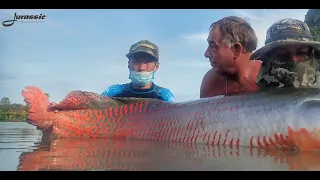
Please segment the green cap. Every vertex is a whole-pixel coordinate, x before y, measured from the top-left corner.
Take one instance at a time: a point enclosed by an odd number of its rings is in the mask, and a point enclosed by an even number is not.
[[[152,56],[158,60],[159,60],[159,49],[157,45],[147,40],[142,40],[130,46],[129,53],[125,56],[128,58],[130,58],[133,54],[138,53],[144,53],[148,54]]]

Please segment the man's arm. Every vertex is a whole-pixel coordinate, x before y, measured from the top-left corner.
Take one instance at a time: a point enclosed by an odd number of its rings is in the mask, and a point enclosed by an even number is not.
[[[113,97],[122,93],[123,91],[123,86],[118,84],[114,85],[113,85],[107,88],[102,94],[104,96],[106,96]]]
[[[162,88],[161,91],[160,95],[163,100],[164,101],[169,102],[173,102],[175,101],[175,97],[172,92],[168,89],[166,88]]]
[[[200,98],[212,97],[209,95],[213,93],[210,92],[213,90],[214,74],[213,69],[210,69],[204,76],[201,83],[200,92]]]

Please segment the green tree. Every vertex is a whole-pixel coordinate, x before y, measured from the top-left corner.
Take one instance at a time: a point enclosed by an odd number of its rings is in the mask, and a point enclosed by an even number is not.
[[[27,110],[27,106],[22,104],[12,103],[11,103],[9,98],[7,97],[3,97],[0,102],[0,121],[24,121],[26,120]]]
[[[10,105],[10,101],[9,97],[3,97],[1,100],[0,105]]]
[[[309,9],[306,15],[305,16],[305,23],[308,25],[313,36],[315,41],[320,41],[320,9]]]

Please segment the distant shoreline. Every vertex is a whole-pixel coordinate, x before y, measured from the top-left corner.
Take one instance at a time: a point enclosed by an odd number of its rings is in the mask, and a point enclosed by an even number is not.
[[[2,120],[1,118],[0,122],[27,122],[25,119],[21,120],[16,119],[14,120]]]

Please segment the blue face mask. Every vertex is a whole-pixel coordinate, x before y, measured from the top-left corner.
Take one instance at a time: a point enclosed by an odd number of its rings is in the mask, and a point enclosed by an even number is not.
[[[142,86],[141,87],[145,86],[151,82],[154,78],[154,73],[155,73],[154,71],[150,72],[143,72],[131,71],[130,69],[129,79],[131,79],[132,83],[133,83],[138,86]]]

